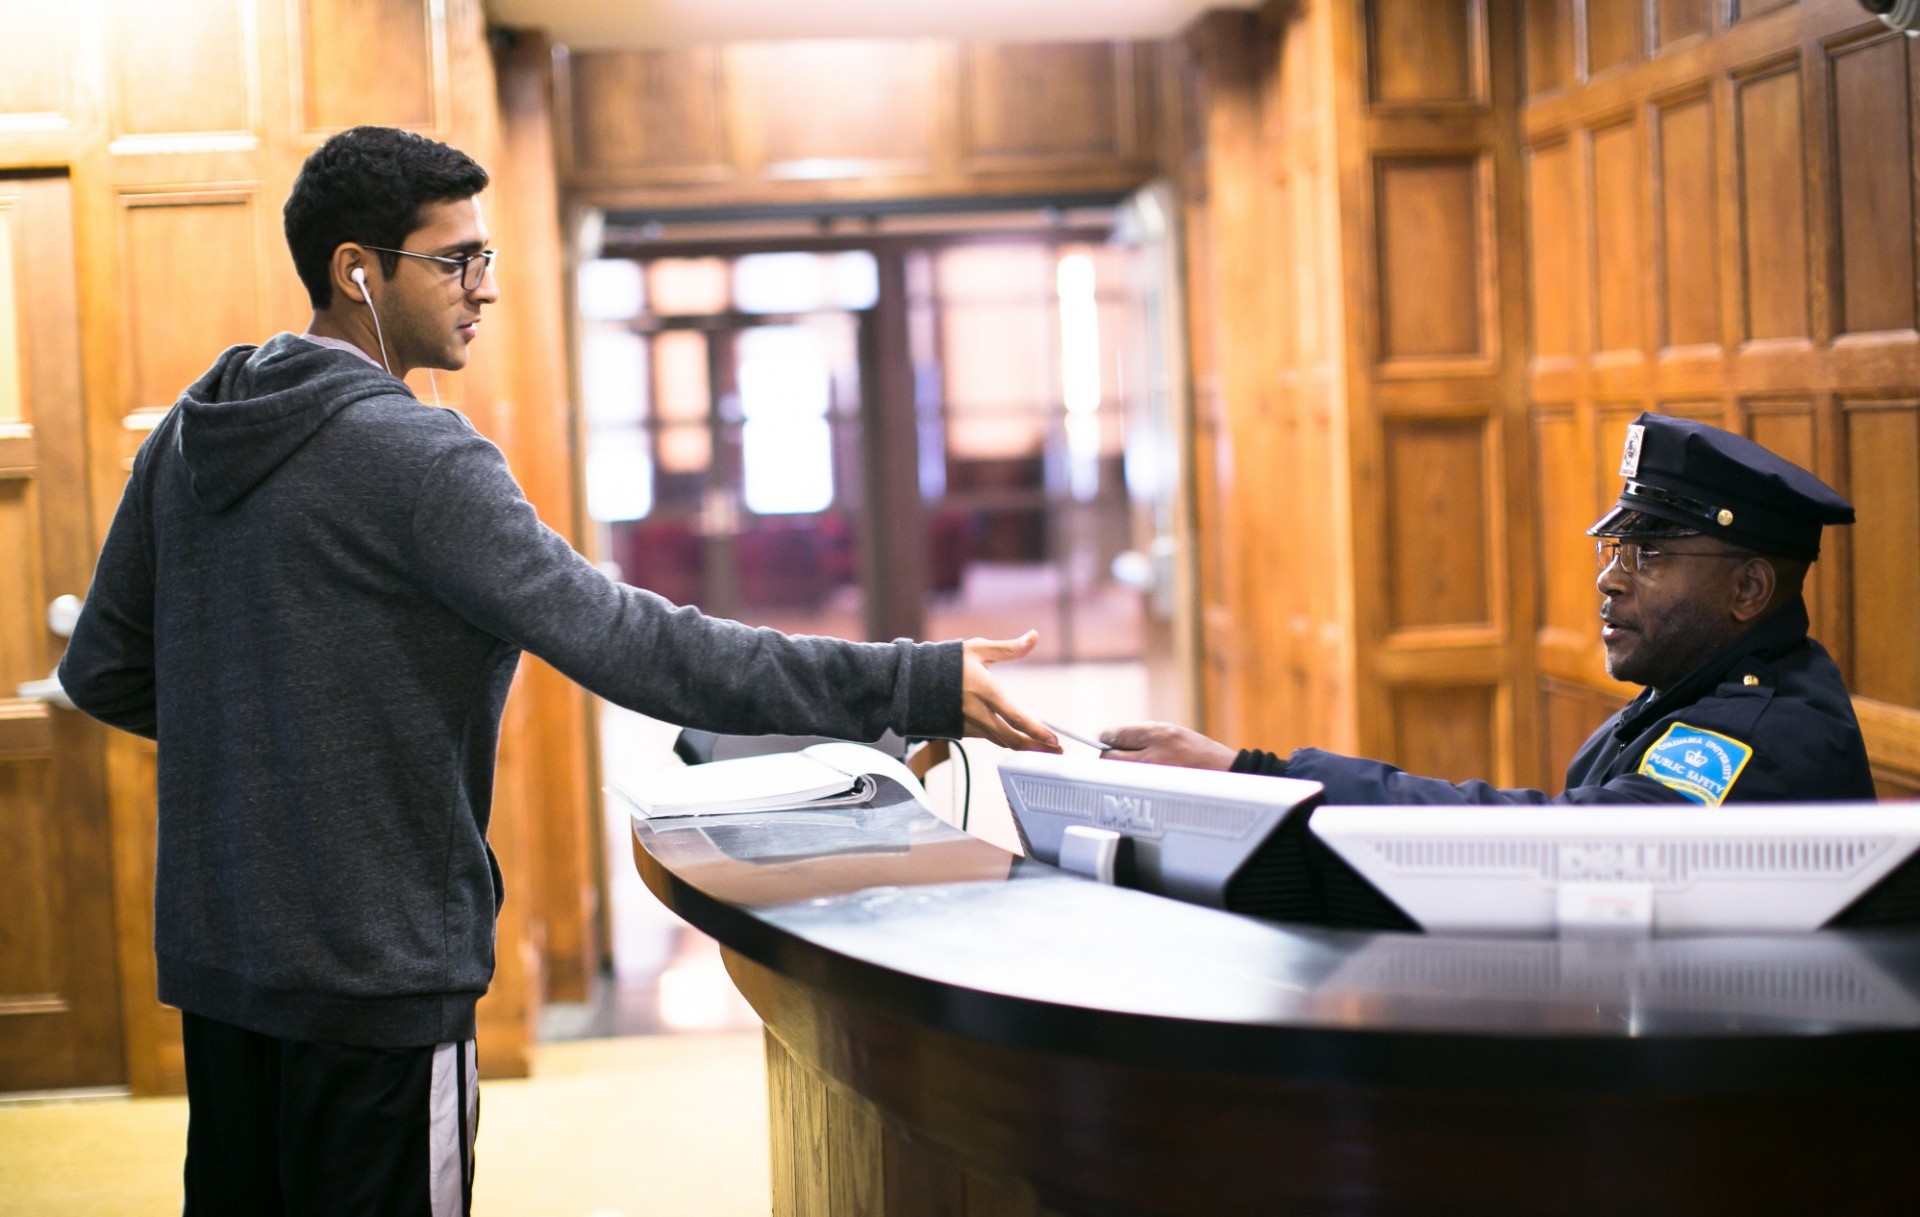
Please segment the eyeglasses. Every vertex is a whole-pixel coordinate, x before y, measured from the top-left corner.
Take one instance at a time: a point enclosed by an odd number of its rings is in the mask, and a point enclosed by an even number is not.
[[[1602,539],[1595,542],[1595,551],[1598,568],[1604,571],[1617,561],[1621,570],[1630,575],[1639,574],[1648,569],[1648,564],[1662,558],[1706,558],[1744,560],[1754,555],[1744,552],[1663,551],[1651,545],[1631,540]]]
[[[431,261],[458,268],[462,290],[470,292],[480,287],[497,254],[495,249],[486,249],[474,254],[451,256],[436,255],[369,245],[362,247],[370,250]]]

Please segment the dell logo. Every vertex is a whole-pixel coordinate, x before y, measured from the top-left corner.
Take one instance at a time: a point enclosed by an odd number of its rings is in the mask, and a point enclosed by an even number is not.
[[[1642,843],[1617,845],[1599,844],[1568,844],[1560,846],[1557,855],[1557,878],[1562,881],[1575,880],[1648,882],[1670,879],[1668,860],[1660,844]]]
[[[1096,826],[1124,832],[1157,836],[1162,831],[1157,811],[1149,799],[1136,795],[1102,792],[1095,818]]]

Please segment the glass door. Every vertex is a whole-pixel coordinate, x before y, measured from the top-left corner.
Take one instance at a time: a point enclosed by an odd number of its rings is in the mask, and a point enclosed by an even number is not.
[[[861,518],[859,428],[861,403],[860,334],[872,292],[858,256],[804,253],[600,262],[581,268],[581,303],[585,326],[582,379],[586,399],[588,508],[600,532],[600,555],[623,580],[710,613],[795,632],[861,637],[863,602],[856,540]]]

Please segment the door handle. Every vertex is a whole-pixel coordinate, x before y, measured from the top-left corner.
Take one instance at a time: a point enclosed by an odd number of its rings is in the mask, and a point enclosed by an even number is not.
[[[72,710],[77,709],[66,693],[58,678],[57,671],[45,679],[25,682],[17,686],[17,696],[23,699],[43,702],[61,709]]]
[[[66,693],[58,678],[58,664],[53,673],[44,679],[26,682],[18,685],[16,695],[22,699],[39,701],[66,710],[77,709]],[[83,601],[78,597],[68,594],[56,597],[47,608],[47,620],[50,631],[59,637],[70,638],[80,615]]]
[[[50,631],[60,638],[70,638],[76,625],[84,603],[80,598],[70,594],[66,594],[57,597],[49,603],[47,611],[47,620]]]

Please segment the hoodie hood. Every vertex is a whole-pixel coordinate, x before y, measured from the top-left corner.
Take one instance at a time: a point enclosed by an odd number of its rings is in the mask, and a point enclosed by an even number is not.
[[[373,396],[413,396],[401,380],[353,355],[282,333],[257,347],[243,345],[230,348],[179,398],[178,444],[196,502],[211,514],[226,511],[263,482],[344,408]]]

